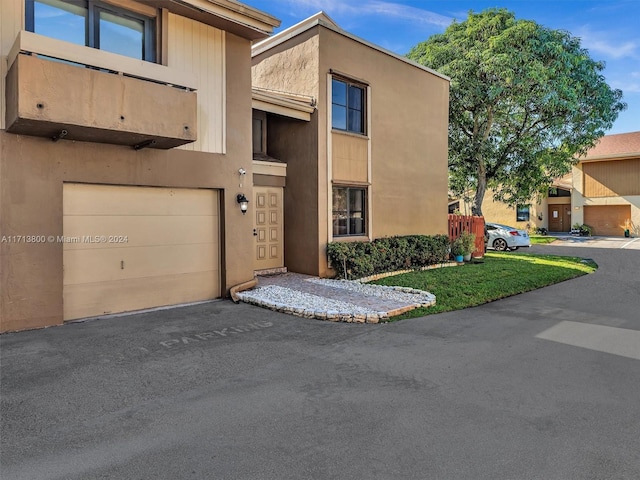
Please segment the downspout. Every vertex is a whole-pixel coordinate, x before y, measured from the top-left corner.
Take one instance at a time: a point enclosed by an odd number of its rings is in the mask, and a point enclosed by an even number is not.
[[[258,282],[257,278],[255,276],[252,280],[241,283],[234,286],[230,288],[230,294],[231,298],[234,303],[239,303],[240,300],[237,294],[242,291],[250,289],[256,286]]]

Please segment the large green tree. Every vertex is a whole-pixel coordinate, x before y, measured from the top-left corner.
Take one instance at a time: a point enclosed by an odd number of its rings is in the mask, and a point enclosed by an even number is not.
[[[450,77],[449,154],[450,189],[460,195],[471,192],[473,215],[482,215],[482,204],[487,188],[495,190],[495,198],[511,205],[526,203],[538,193],[543,193],[555,178],[568,173],[577,156],[583,153],[610,129],[619,112],[625,108],[621,91],[610,88],[603,75],[604,63],[591,59],[588,51],[581,47],[580,40],[565,31],[550,29],[528,20],[516,19],[513,13],[503,9],[490,9],[480,13],[470,12],[466,20],[449,26],[444,33],[435,35],[414,47],[408,54],[409,58]]]

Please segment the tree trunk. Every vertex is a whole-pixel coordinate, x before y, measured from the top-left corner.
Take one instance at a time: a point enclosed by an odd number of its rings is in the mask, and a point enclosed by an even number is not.
[[[477,165],[478,165],[477,188],[471,210],[472,210],[472,215],[477,216],[483,216],[482,209],[482,205],[487,186],[486,171],[483,160],[478,158]]]

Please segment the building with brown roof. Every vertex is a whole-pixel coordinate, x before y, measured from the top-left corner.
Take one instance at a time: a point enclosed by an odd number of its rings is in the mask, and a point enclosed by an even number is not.
[[[604,235],[623,236],[628,229],[628,234],[635,236],[640,235],[640,131],[603,136],[596,146],[590,149],[587,153],[573,169],[572,218],[573,223],[587,224],[592,227],[594,235]]]

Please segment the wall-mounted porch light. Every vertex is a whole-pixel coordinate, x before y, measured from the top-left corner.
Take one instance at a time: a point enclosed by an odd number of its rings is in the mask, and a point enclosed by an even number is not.
[[[237,203],[240,204],[240,208],[243,214],[243,215],[247,213],[248,205],[249,201],[243,193],[239,193],[238,195],[237,193]]]

